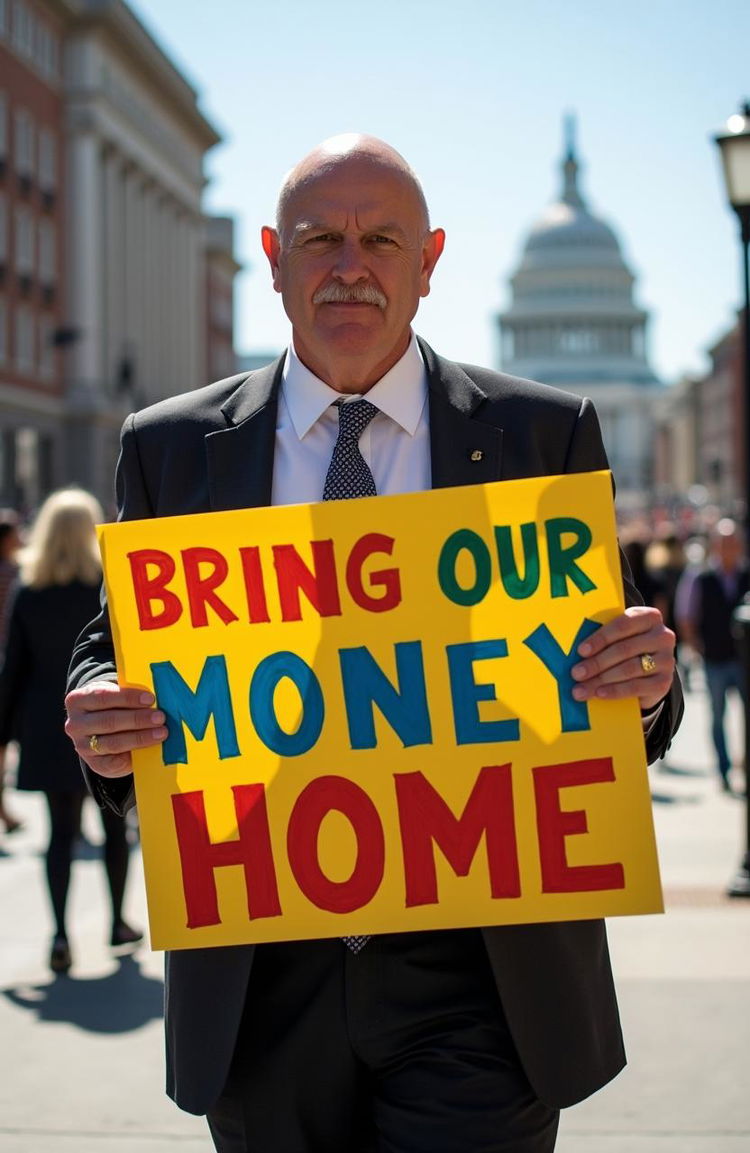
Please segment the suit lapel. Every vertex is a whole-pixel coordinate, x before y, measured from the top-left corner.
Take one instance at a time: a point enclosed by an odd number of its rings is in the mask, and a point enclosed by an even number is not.
[[[264,506],[271,503],[273,473],[273,459],[277,418],[278,392],[284,360],[283,356],[279,361],[248,376],[221,407],[228,424],[228,428],[206,435],[205,442],[210,507],[214,511]]]
[[[501,479],[503,430],[477,420],[475,414],[485,399],[485,394],[460,366],[439,357],[420,339],[420,347],[427,367],[429,383],[429,407],[432,483],[433,488],[449,487],[495,481]]]
[[[283,356],[275,363],[248,376],[221,407],[228,427],[205,437],[210,506],[213,511],[265,506],[271,503],[278,394],[284,360]],[[424,341],[419,341],[428,374],[432,488],[449,487],[490,482],[501,478],[503,431],[477,419],[475,415],[485,399],[484,391],[458,365],[438,357]]]

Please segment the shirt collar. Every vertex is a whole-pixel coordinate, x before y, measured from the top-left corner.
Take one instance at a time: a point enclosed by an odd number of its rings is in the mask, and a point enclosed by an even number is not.
[[[427,396],[427,372],[413,332],[408,348],[400,359],[366,394],[366,399],[398,424],[411,436],[415,435]],[[313,374],[299,359],[292,343],[288,349],[282,375],[281,389],[295,431],[300,441],[330,406],[342,396]]]

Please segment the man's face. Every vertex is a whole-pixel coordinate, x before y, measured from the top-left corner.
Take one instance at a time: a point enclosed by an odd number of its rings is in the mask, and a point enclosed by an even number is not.
[[[263,229],[263,246],[272,268],[274,288],[282,295],[285,310],[292,323],[295,348],[303,363],[338,391],[361,392],[369,388],[405,353],[410,337],[410,325],[421,297],[428,295],[430,276],[442,249],[444,237],[440,230],[429,232],[417,190],[406,175],[365,155],[343,159],[329,170],[313,175],[294,190],[285,208],[280,235],[273,229]]]

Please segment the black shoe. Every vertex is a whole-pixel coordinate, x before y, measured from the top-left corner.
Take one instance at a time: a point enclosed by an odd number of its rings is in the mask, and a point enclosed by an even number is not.
[[[118,920],[113,927],[110,941],[111,947],[120,947],[126,945],[134,945],[143,940],[143,932],[132,927],[123,920]]]
[[[72,963],[72,957],[67,939],[63,936],[57,936],[53,939],[49,962],[50,968],[53,973],[60,974],[67,973],[71,967]]]

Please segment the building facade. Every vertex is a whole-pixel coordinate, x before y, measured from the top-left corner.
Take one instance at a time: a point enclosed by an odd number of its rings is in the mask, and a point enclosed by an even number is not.
[[[234,260],[232,221],[215,224],[203,212],[205,154],[221,138],[199,108],[197,94],[122,0],[0,0],[0,501],[30,509],[52,488],[75,481],[95,492],[109,509],[113,503],[112,479],[122,421],[129,411],[174,393],[190,390],[212,378],[212,360],[233,371],[233,279],[239,267]]]
[[[744,375],[740,317],[738,322],[722,335],[708,351],[711,366],[705,374],[683,380],[671,391],[659,425],[658,482],[664,501],[679,509],[694,492],[701,506],[712,510],[712,516],[730,515],[744,519],[747,488],[748,451],[744,438],[745,420]]]
[[[234,221],[229,217],[205,217],[206,238],[205,242],[206,308],[206,353],[205,382],[214,381],[230,376],[238,371],[234,340],[234,280],[241,267],[235,258]]]
[[[63,265],[65,154],[64,142],[63,43],[70,12],[65,3],[0,0],[0,502],[26,510],[34,506],[65,468],[65,384],[58,335],[64,321]]]
[[[67,350],[67,403],[70,461],[81,483],[99,493],[109,493],[121,422],[126,412],[170,394],[189,390],[205,381],[205,296],[203,195],[205,154],[220,138],[198,108],[196,94],[121,0],[79,0],[79,13],[66,41],[66,129],[69,194],[67,201],[67,317],[74,336]]]
[[[622,254],[620,243],[611,227],[591,212],[579,187],[579,169],[572,120],[568,121],[560,198],[548,207],[525,241],[521,260],[511,279],[511,305],[499,316],[502,367],[508,373],[541,381],[590,398],[595,401],[610,462],[617,481],[619,508],[634,511],[647,507],[652,500],[653,466],[657,407],[665,390],[649,365],[647,354],[647,314],[634,300],[635,279]]]

